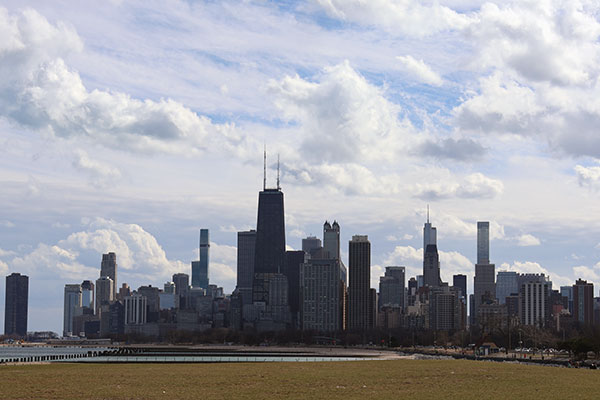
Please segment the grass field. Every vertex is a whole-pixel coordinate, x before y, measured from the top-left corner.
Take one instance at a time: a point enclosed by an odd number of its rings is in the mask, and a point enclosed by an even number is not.
[[[242,399],[284,398],[299,399],[393,399],[409,396],[420,398],[455,398],[466,399],[501,398],[600,398],[600,371],[455,360],[392,360],[324,363],[168,364],[60,364],[0,366],[0,397],[8,399],[179,399],[183,398]]]

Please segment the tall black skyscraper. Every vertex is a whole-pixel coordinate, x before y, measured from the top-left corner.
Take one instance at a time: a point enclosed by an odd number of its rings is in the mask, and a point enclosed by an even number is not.
[[[273,189],[266,189],[266,152],[265,155],[265,178],[262,190],[259,195],[254,270],[253,295],[253,301],[263,301],[268,303],[268,293],[269,281],[273,274],[283,274],[285,269],[285,233],[284,210],[284,197],[279,184],[279,175],[277,179],[277,187]]]
[[[439,257],[437,247],[435,244],[430,244],[426,246],[423,264],[423,285],[431,287],[436,287],[440,286],[440,268]]]
[[[349,330],[365,330],[369,328],[370,305],[370,258],[371,252],[370,243],[367,236],[355,235],[349,243]]]
[[[28,277],[19,273],[13,273],[6,277],[5,317],[5,335],[11,335],[26,336],[27,330],[28,308]]]
[[[461,290],[461,294],[466,300],[467,298],[467,279],[466,275],[460,274],[456,274],[458,275],[453,275],[453,286]]]

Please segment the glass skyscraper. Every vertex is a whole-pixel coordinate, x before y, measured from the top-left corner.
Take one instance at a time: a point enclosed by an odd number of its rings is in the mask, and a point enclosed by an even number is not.
[[[209,284],[209,250],[210,246],[209,237],[209,229],[200,229],[199,254],[199,261],[192,261],[192,287],[208,289]]]

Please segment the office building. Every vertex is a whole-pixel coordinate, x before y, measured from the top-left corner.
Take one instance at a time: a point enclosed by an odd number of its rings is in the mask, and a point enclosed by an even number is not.
[[[116,255],[114,252],[110,252],[107,254],[103,254],[102,256],[100,277],[108,277],[112,279],[113,286],[112,290],[113,296],[117,293],[117,268]]]
[[[82,308],[82,288],[80,284],[66,284],[64,290],[64,304],[63,327],[63,336],[77,335],[81,332],[73,332],[73,320],[78,309]]]
[[[160,293],[159,288],[150,285],[146,286],[142,286],[137,289],[137,293],[145,298],[147,307],[146,318],[147,322],[158,322],[160,309]]]
[[[301,279],[302,307],[301,320],[302,329],[307,330],[312,330],[320,332],[334,332],[342,330],[343,325],[343,308],[341,294],[341,287],[342,283],[339,272],[339,259],[326,257],[328,258],[314,258],[308,259],[301,266]]]
[[[459,295],[466,299],[467,297],[467,279],[466,275],[460,274],[455,274],[457,275],[453,275],[453,286],[458,289],[459,289],[461,294]]]
[[[125,321],[125,325],[144,325],[147,321],[147,312],[148,308],[147,303],[147,298],[141,294],[135,292],[131,295],[126,297],[124,303]]]
[[[115,300],[114,293],[114,283],[110,277],[106,276],[101,276],[96,282],[95,288],[96,290],[96,314],[100,316],[101,310],[102,305],[108,305]]]
[[[252,290],[254,273],[254,269],[256,242],[256,230],[251,230],[247,231],[238,232],[237,237],[237,282],[236,289],[241,303],[239,308],[243,308],[243,304],[252,304]]]
[[[257,222],[253,288],[253,302],[264,302],[268,304],[269,296],[269,281],[276,274],[283,274],[285,266],[285,229],[284,206],[284,195],[279,186],[279,179],[278,177],[277,187],[273,189],[266,188],[266,171],[263,189],[259,194]]]
[[[185,296],[185,295],[189,290],[189,275],[184,273],[177,273],[172,276],[172,280],[175,284],[175,293],[180,296]]]
[[[320,239],[315,236],[309,236],[306,238],[302,239],[302,250],[306,253],[310,255],[312,252],[321,248],[322,248],[322,244],[321,239]]]
[[[512,271],[500,271],[497,273],[496,286],[496,296],[499,304],[506,304],[506,297],[512,294],[518,294],[519,290],[519,273]]]
[[[286,265],[285,272],[288,282],[289,304],[293,326],[298,328],[300,324],[301,300],[301,267],[305,262],[308,256],[304,251],[300,250],[298,251],[286,251]]]
[[[436,244],[429,244],[426,248],[424,257],[423,266],[423,282],[424,286],[435,287],[440,286],[441,281],[440,276],[440,267],[439,256]]]
[[[384,276],[380,277],[379,290],[379,311],[384,307],[393,308],[397,308],[402,311],[405,307],[405,267],[397,266],[386,267]]]
[[[407,306],[414,306],[417,298],[418,285],[417,281],[415,277],[411,277],[408,282],[407,304]]]
[[[436,228],[431,225],[429,218],[429,206],[427,206],[427,220],[424,225],[423,234],[423,251],[426,251],[428,245],[437,245],[437,232]]]
[[[333,224],[329,224],[329,222],[325,221],[323,229],[323,247],[327,254],[328,258],[340,259],[340,227],[338,223],[334,220]]]
[[[369,328],[370,304],[370,274],[371,246],[367,235],[355,235],[349,243],[349,317],[348,326],[349,330],[366,330]]]
[[[540,327],[545,326],[550,317],[551,309],[550,299],[551,283],[547,281],[531,280],[533,281],[525,281],[521,284],[519,294],[519,316],[521,324],[526,325],[534,325]]]
[[[593,284],[584,280],[578,279],[573,286],[573,317],[574,321],[582,325],[592,326],[594,322],[594,307]]]
[[[192,287],[208,288],[209,282],[209,250],[210,246],[209,237],[209,229],[200,229],[199,252],[199,261],[192,261]]]
[[[560,288],[560,292],[562,296],[566,297],[568,302],[568,309],[570,314],[573,315],[574,311],[573,304],[573,287],[571,286],[561,286]]]
[[[28,312],[28,287],[29,281],[28,276],[17,273],[12,273],[6,277],[5,296],[5,314],[4,335],[14,335],[23,337],[27,335]]]
[[[462,302],[460,301],[459,294],[460,289],[444,285],[429,288],[429,328],[435,330],[452,331],[461,330],[463,326],[462,317]]]
[[[473,325],[477,324],[478,309],[481,304],[488,303],[493,303],[496,299],[495,268],[495,264],[490,264],[489,241],[489,222],[477,222],[477,264],[475,265],[474,288],[473,307],[471,310],[471,322]]]
[[[477,224],[477,264],[490,264],[489,241],[489,221],[478,221]]]
[[[94,312],[94,303],[95,299],[94,284],[91,280],[84,280],[81,285],[82,291],[82,308],[91,310],[92,315]]]

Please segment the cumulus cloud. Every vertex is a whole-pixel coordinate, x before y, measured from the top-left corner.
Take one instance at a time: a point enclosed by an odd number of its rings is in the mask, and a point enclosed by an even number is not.
[[[518,246],[523,246],[521,247],[530,246],[537,246],[541,244],[541,241],[536,237],[530,234],[524,234],[517,237],[517,242]]]
[[[409,55],[404,56],[397,56],[396,58],[399,62],[401,66],[410,76],[419,81],[434,86],[440,86],[443,84],[443,80],[438,73],[432,70],[430,66],[426,64],[423,60],[418,60]]]
[[[301,146],[302,156],[313,161],[327,160],[332,163],[347,163],[352,161],[393,160],[399,150],[405,147],[403,141],[409,133],[414,132],[412,125],[408,120],[399,118],[400,107],[384,98],[382,89],[371,84],[346,61],[340,64],[325,68],[318,78],[318,82],[312,82],[297,76],[288,76],[279,81],[272,80],[269,85],[269,92],[275,96],[275,103],[287,120],[301,124],[303,136]]]
[[[218,244],[214,242],[210,242],[210,255],[209,278],[211,283],[221,286],[228,292],[232,292],[236,285],[237,273],[237,247],[233,246]]]
[[[61,23],[53,25],[34,10],[28,9],[17,15],[9,15],[5,9],[0,9],[0,30],[6,33],[0,53],[0,101],[1,115],[19,124],[65,138],[83,137],[106,146],[140,152],[161,152],[186,154],[202,152],[213,146],[222,150],[234,152],[243,151],[247,138],[240,134],[232,124],[213,124],[209,118],[199,115],[174,100],[164,98],[158,101],[134,99],[126,93],[87,89],[78,73],[69,67],[63,58],[70,53],[81,51],[83,45],[81,40],[73,29]],[[77,166],[98,171],[98,165],[91,166],[81,159]]]
[[[419,37],[426,36],[443,31],[462,28],[468,24],[470,18],[436,2],[429,4],[414,0],[404,1],[380,0],[363,1],[359,0],[313,0],[320,7],[331,17],[368,26],[381,27],[390,32]]]
[[[579,165],[576,165],[574,169],[578,179],[579,185],[588,187],[593,188],[600,188],[600,166],[595,166],[587,167]]]
[[[6,257],[11,256],[17,254],[13,251],[9,250],[5,250],[1,248],[0,249],[0,257]]]
[[[88,222],[85,230],[73,233],[66,238],[53,245],[41,243],[31,252],[22,256],[15,257],[9,261],[9,265],[17,270],[27,272],[39,279],[51,280],[62,279],[74,280],[95,279],[99,276],[99,266],[102,254],[109,252],[115,252],[117,256],[119,283],[126,281],[133,284],[143,284],[168,281],[173,273],[189,270],[189,263],[176,260],[169,260],[154,236],[136,224],[128,224],[101,218],[97,218]]]

